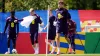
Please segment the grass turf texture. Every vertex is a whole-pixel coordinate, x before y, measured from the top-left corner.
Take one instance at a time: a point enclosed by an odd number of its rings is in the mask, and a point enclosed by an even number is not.
[[[47,56],[100,56],[100,54],[62,54],[58,55],[54,54],[48,54]],[[45,56],[47,55],[45,54],[41,54],[37,55],[31,54],[0,54],[0,56]]]

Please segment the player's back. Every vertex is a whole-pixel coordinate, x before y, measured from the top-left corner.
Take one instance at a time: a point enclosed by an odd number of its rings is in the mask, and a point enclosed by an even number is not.
[[[53,24],[56,18],[55,19],[55,15],[54,17],[53,15],[49,17],[49,29],[55,29],[56,28]]]
[[[72,20],[70,19],[68,23],[69,34],[70,33],[74,33],[76,30],[76,23]]]
[[[76,23],[72,20],[70,18],[69,24],[70,22],[70,28],[75,28],[76,27]]]

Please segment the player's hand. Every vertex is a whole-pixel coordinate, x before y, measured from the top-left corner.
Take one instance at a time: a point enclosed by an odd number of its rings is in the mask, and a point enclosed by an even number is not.
[[[45,30],[45,28],[42,29]]]
[[[42,29],[45,30],[46,30],[46,26],[45,28]]]
[[[47,43],[47,39],[45,39],[45,43]]]
[[[18,33],[17,32],[16,37],[18,37]]]
[[[14,20],[15,23],[19,22],[17,21],[19,20]]]
[[[41,22],[40,27],[43,27],[45,25],[42,23]]]

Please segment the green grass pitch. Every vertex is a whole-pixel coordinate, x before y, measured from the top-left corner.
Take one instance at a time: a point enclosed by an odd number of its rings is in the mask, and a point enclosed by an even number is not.
[[[58,55],[54,54],[48,54],[47,56],[100,56],[100,54],[62,54]],[[45,56],[47,55],[45,54],[40,54],[36,55],[32,54],[0,54],[0,56]]]

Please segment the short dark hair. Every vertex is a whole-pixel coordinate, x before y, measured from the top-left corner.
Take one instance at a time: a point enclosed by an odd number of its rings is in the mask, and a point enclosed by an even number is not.
[[[64,1],[63,0],[59,0],[58,3],[60,4],[64,4]]]
[[[64,2],[57,2],[60,4],[64,4]]]
[[[15,10],[12,10],[10,11],[11,15],[15,15]]]

